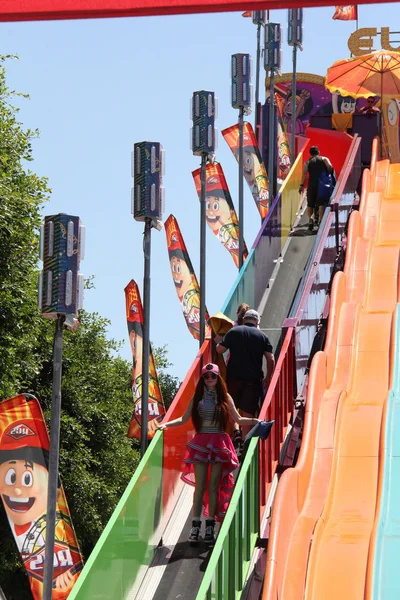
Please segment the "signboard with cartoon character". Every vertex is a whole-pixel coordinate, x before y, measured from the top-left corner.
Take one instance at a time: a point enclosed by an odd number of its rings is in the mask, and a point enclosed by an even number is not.
[[[269,185],[267,174],[258,146],[251,123],[245,122],[243,135],[244,155],[244,175],[252,194],[262,219],[266,217],[268,213]],[[225,129],[221,132],[237,161],[239,160],[239,126],[237,124]]]
[[[236,267],[239,267],[239,232],[238,219],[224,174],[222,167],[219,163],[208,163],[206,166],[206,221],[210,228],[224,246],[230,253],[235,263]],[[198,197],[200,198],[201,192],[201,168],[192,172]],[[248,253],[245,244],[243,260],[246,260]]]
[[[28,576],[33,598],[37,600],[41,600],[43,589],[44,561],[46,544],[46,521],[48,474],[49,439],[42,411],[37,398],[20,395],[0,402],[0,493],[9,523]],[[72,523],[63,488],[59,481],[56,515],[53,586],[52,600],[66,600],[83,566],[82,558]]]
[[[189,331],[196,340],[200,340],[200,292],[198,282],[195,273],[176,219],[173,215],[170,215],[165,223],[165,228],[167,240],[167,244],[171,271],[175,287]],[[209,316],[206,309],[206,337],[210,337]]]
[[[139,290],[136,282],[132,279],[125,288],[126,310],[127,323],[133,360],[132,373],[132,389],[134,405],[134,411],[128,431],[128,437],[131,438],[141,439],[141,410],[142,388],[142,361],[143,339],[143,310]],[[152,439],[158,425],[162,420],[165,414],[165,408],[159,384],[153,354],[150,346],[149,375],[148,412],[148,438]]]

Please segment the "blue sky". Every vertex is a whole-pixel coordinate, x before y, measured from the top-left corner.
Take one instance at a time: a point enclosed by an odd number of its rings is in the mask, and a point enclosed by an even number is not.
[[[162,142],[166,152],[166,217],[172,212],[177,218],[197,274],[199,261],[199,205],[191,174],[200,161],[192,155],[189,145],[190,116],[189,107],[193,91],[203,89],[214,90],[219,100],[218,131],[237,122],[238,113],[230,105],[230,56],[237,52],[249,52],[255,59],[256,27],[239,13],[225,14],[0,24],[1,54],[16,53],[21,59],[8,64],[8,81],[11,88],[29,93],[32,99],[20,101],[20,117],[25,127],[40,128],[41,136],[34,144],[34,171],[49,178],[52,195],[43,215],[63,212],[79,215],[86,226],[86,256],[80,267],[85,276],[95,275],[95,289],[85,292],[84,307],[110,319],[109,337],[124,341],[121,356],[131,359],[125,318],[124,287],[132,277],[143,287],[142,224],[135,222],[130,212],[130,192],[132,185],[130,162],[133,143],[144,139]],[[182,379],[196,354],[198,345],[186,328],[170,272],[164,231],[152,233],[152,274],[151,339],[156,346],[167,344],[173,372]],[[298,55],[298,70],[323,75],[335,60],[348,57],[347,41],[355,23],[336,22],[331,19],[334,8],[305,9],[304,51]],[[220,309],[236,277],[236,270],[230,255],[207,228],[207,306],[211,315]],[[359,7],[359,27],[387,26],[399,31],[398,4],[389,3]],[[237,167],[230,150],[220,135],[217,158],[223,166],[234,202],[237,208]],[[245,185],[245,237],[248,247],[252,244],[260,225],[257,209],[249,191]],[[283,73],[291,70],[291,49],[286,45],[287,11],[271,11],[271,20],[281,22],[284,28]]]

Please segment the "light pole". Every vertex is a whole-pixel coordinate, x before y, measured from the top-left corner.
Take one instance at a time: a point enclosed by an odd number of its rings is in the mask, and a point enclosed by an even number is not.
[[[269,18],[269,13],[268,9],[263,11],[252,11],[252,18],[253,24],[257,25],[257,40],[256,63],[256,76],[255,99],[255,125],[254,129],[256,136],[257,141],[259,141],[259,89],[260,73],[261,51],[261,30],[266,24]]]
[[[141,443],[140,448],[142,458],[148,446],[148,415],[149,381],[150,343],[150,309],[151,287],[150,271],[151,263],[151,228],[155,227],[159,231],[163,226],[161,219],[164,211],[164,190],[162,183],[164,172],[164,151],[160,143],[144,141],[135,143],[132,159],[132,173],[134,180],[134,186],[132,192],[132,213],[136,221],[144,222],[144,238],[143,242],[144,262],[143,301],[143,338],[142,371],[141,424]]]
[[[280,73],[281,67],[281,25],[278,23],[268,23],[265,28],[265,41],[264,64],[265,70],[270,73],[270,93],[269,116],[269,131],[268,154],[268,176],[270,185],[269,202],[271,206],[276,194],[276,184],[275,169],[277,141],[275,135],[275,74]]]
[[[291,102],[292,106],[291,125],[291,162],[293,166],[295,160],[296,148],[296,100],[297,78],[297,48],[302,49],[303,37],[303,9],[288,9],[288,45],[293,47],[292,88],[292,93]]]
[[[191,147],[192,151],[195,156],[201,156],[201,168],[200,179],[201,183],[200,204],[200,279],[199,283],[200,291],[200,315],[199,346],[201,347],[205,338],[206,292],[206,170],[208,157],[213,154],[217,146],[215,123],[217,116],[217,99],[212,91],[201,90],[193,93],[191,107],[191,117],[193,122],[193,126],[191,132]]]
[[[244,176],[243,167],[244,163],[243,154],[244,138],[243,140],[244,118],[244,113],[251,114],[252,84],[251,86],[252,68],[252,59],[250,55],[245,53],[238,53],[231,56],[231,74],[232,78],[231,91],[231,101],[232,107],[239,110],[239,118],[238,122],[239,132],[239,161],[238,197],[239,211],[238,219],[239,223],[239,271],[243,265],[244,245]]]
[[[43,269],[39,281],[39,307],[44,318],[56,320],[53,355],[53,374],[50,441],[48,486],[47,493],[46,536],[43,587],[43,600],[52,600],[53,589],[54,555],[57,510],[57,499],[60,435],[62,360],[63,336],[63,325],[75,332],[79,323],[76,318],[83,301],[83,277],[79,272],[80,261],[84,254],[84,229],[78,217],[61,213],[56,215],[45,217],[45,222],[41,230],[41,244],[40,257],[43,261]]]

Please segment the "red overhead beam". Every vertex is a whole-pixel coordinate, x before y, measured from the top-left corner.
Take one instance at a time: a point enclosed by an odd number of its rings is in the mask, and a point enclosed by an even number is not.
[[[322,7],[336,4],[333,0],[252,0],[248,2],[241,0],[0,0],[0,21],[22,21],[41,20],[74,19],[157,15],[225,12],[251,10],[291,8],[298,7]],[[357,0],[356,4],[372,4],[375,0]],[[337,3],[345,4],[344,0]],[[397,0],[384,0],[394,2]]]

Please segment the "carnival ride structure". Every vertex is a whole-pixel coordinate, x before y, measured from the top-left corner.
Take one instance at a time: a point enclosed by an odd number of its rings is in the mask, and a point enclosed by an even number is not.
[[[395,444],[395,424],[398,371],[395,348],[396,307],[399,293],[398,271],[400,240],[399,228],[400,222],[399,165],[379,158],[379,142],[375,140],[371,168],[364,171],[360,210],[352,213],[349,221],[345,268],[333,278],[327,336],[324,349],[316,354],[311,364],[303,438],[297,465],[282,475],[274,502],[263,599],[308,598],[392,598],[398,587],[393,562],[388,558],[394,542],[395,504],[398,493]]]
[[[238,304],[245,300],[260,310],[262,327],[278,345],[281,334],[280,326],[290,313],[290,322],[283,336],[275,373],[260,416],[276,422],[267,441],[252,440],[238,476],[232,501],[213,550],[202,545],[196,550],[190,549],[186,540],[193,492],[179,480],[186,444],[193,432],[191,423],[156,434],[70,595],[70,599],[131,598],[172,598],[179,594],[186,598],[237,598],[246,586],[250,599],[260,593],[259,573],[265,568],[265,550],[261,547],[268,536],[268,518],[283,446],[290,449],[296,442],[297,427],[291,426],[295,398],[304,378],[305,368],[326,298],[326,293],[337,252],[337,245],[353,204],[360,171],[360,139],[343,133],[308,128],[306,142],[265,221],[222,311],[232,317]],[[304,235],[308,223],[300,208],[301,201],[298,191],[307,146],[318,144],[322,153],[330,153],[339,176],[330,212],[326,211],[317,236]],[[182,413],[193,393],[203,364],[212,359],[212,342],[206,339],[166,416],[170,420]]]

